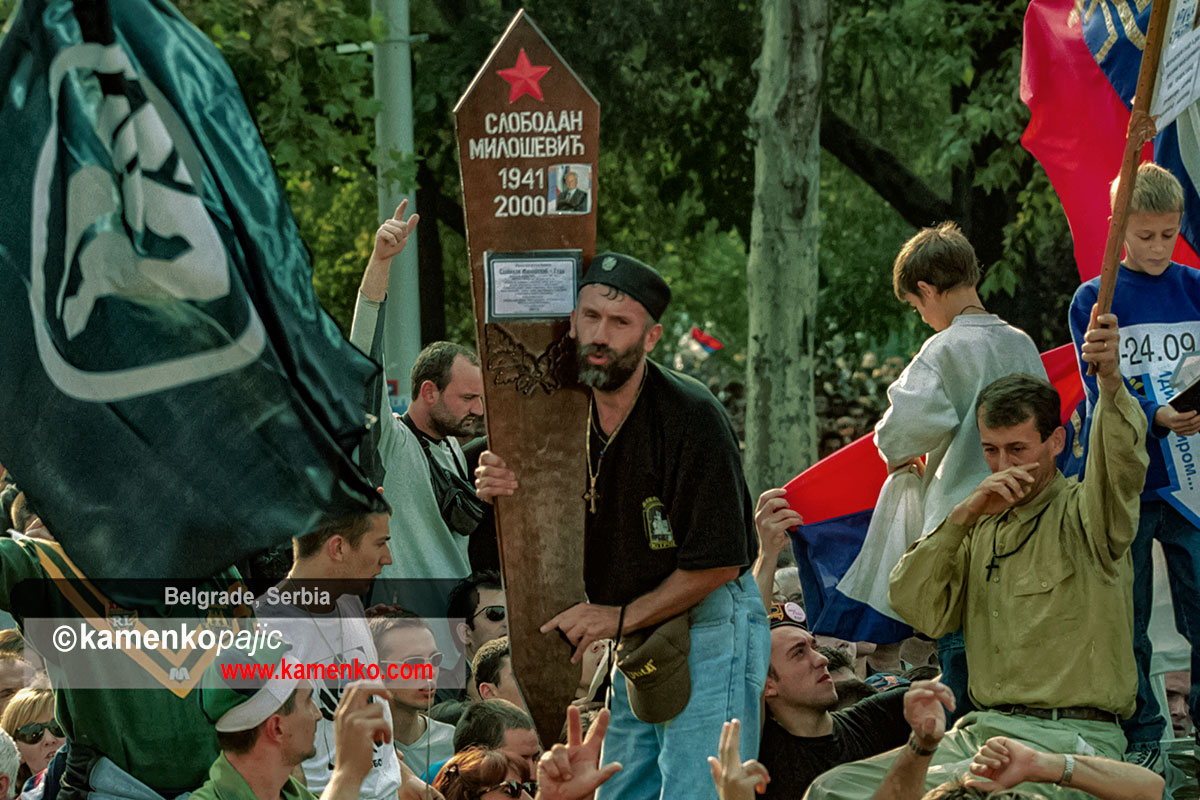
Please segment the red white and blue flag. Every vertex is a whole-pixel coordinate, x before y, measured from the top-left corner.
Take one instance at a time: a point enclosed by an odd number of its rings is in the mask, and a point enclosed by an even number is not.
[[[789,504],[800,513],[806,523],[791,534],[811,631],[852,641],[866,641],[882,644],[897,642],[911,636],[911,628],[875,608],[844,595],[837,585],[858,556],[880,491],[888,472],[876,449],[871,435],[867,435],[810,467],[784,486]],[[1072,345],[1067,344],[1041,355],[1048,377],[1061,396],[1064,424],[1084,397]],[[882,566],[878,580],[886,582],[891,565]]]
[[[1074,0],[1033,0],[1026,13],[1020,93],[1032,116],[1021,142],[1042,164],[1063,205],[1072,233],[1078,270],[1083,281],[1099,275],[1110,215],[1109,186],[1119,171],[1151,6],[1150,2],[1132,17],[1133,7],[1123,0],[1086,3],[1078,12]],[[1200,234],[1200,196],[1185,163],[1200,165],[1196,132],[1180,137],[1180,128],[1192,125],[1187,112],[1177,122],[1167,126],[1144,151],[1143,160],[1153,159],[1176,175],[1185,188],[1185,214],[1173,259],[1191,266],[1200,266],[1195,250]]]
[[[1098,0],[1078,5],[1074,0],[1032,0],[1026,13],[1020,93],[1032,116],[1021,141],[1043,166],[1062,203],[1070,226],[1080,278],[1085,281],[1099,275],[1109,224],[1109,187],[1120,168],[1151,3],[1134,5],[1123,0]],[[843,595],[836,586],[859,554],[886,471],[869,435],[816,464],[787,484],[788,500],[807,522],[792,535],[812,630],[850,640],[885,643],[903,640],[911,630],[880,611]],[[1185,188],[1185,211],[1174,260],[1200,268],[1195,250],[1200,244],[1200,111],[1195,107],[1160,132],[1142,155],[1171,170]],[[1062,397],[1064,422],[1072,415],[1083,396],[1072,345],[1066,345],[1042,354],[1048,375]]]

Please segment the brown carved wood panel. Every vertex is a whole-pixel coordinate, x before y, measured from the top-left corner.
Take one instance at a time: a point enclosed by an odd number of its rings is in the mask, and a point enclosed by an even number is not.
[[[487,323],[484,252],[519,253],[550,250],[582,250],[583,265],[595,254],[599,104],[523,10],[514,18],[455,109],[478,348],[483,369],[489,447],[504,458],[517,475],[521,487],[513,497],[497,499],[496,516],[509,617],[514,672],[546,748],[558,740],[566,705],[572,700],[581,667],[568,663],[572,648],[556,634],[542,635],[537,629],[553,615],[584,599],[582,570],[586,468],[584,450],[588,398],[575,382],[575,350],[567,319]],[[568,171],[576,175],[571,189]]]

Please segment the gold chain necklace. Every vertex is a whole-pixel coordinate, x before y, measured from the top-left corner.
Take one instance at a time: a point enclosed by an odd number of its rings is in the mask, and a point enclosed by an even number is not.
[[[585,435],[585,448],[587,460],[589,487],[582,497],[589,505],[591,514],[597,513],[597,501],[599,497],[596,486],[605,453],[614,440],[635,407],[645,383],[646,371],[644,371],[637,391],[629,409],[608,438],[597,460],[595,469],[593,471],[590,444],[593,421],[593,411],[595,407],[595,399],[593,394],[589,408],[588,423]]]

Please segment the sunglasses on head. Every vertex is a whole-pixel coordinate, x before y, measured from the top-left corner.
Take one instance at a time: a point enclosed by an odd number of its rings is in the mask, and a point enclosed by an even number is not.
[[[479,796],[480,798],[493,791],[501,791],[507,796],[515,799],[521,797],[523,792],[527,792],[531,797],[536,795],[538,787],[537,781],[531,781],[522,783],[514,780],[508,780],[486,789]]]
[[[502,605],[491,605],[483,608],[476,612],[472,618],[473,622],[480,614],[484,614],[489,621],[494,623],[503,622],[506,617],[506,608]]]
[[[62,730],[56,721],[36,723],[28,723],[18,728],[13,737],[16,740],[26,744],[36,744],[42,740],[44,731],[49,730],[53,737],[62,738],[64,735]]]

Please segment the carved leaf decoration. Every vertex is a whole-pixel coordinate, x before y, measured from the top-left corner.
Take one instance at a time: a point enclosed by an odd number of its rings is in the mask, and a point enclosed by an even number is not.
[[[494,376],[494,381],[497,385],[512,384],[517,391],[529,395],[539,388],[549,395],[561,387],[562,366],[572,351],[570,337],[565,333],[544,352],[536,357],[501,326],[494,324],[487,326],[488,351],[487,368]]]

